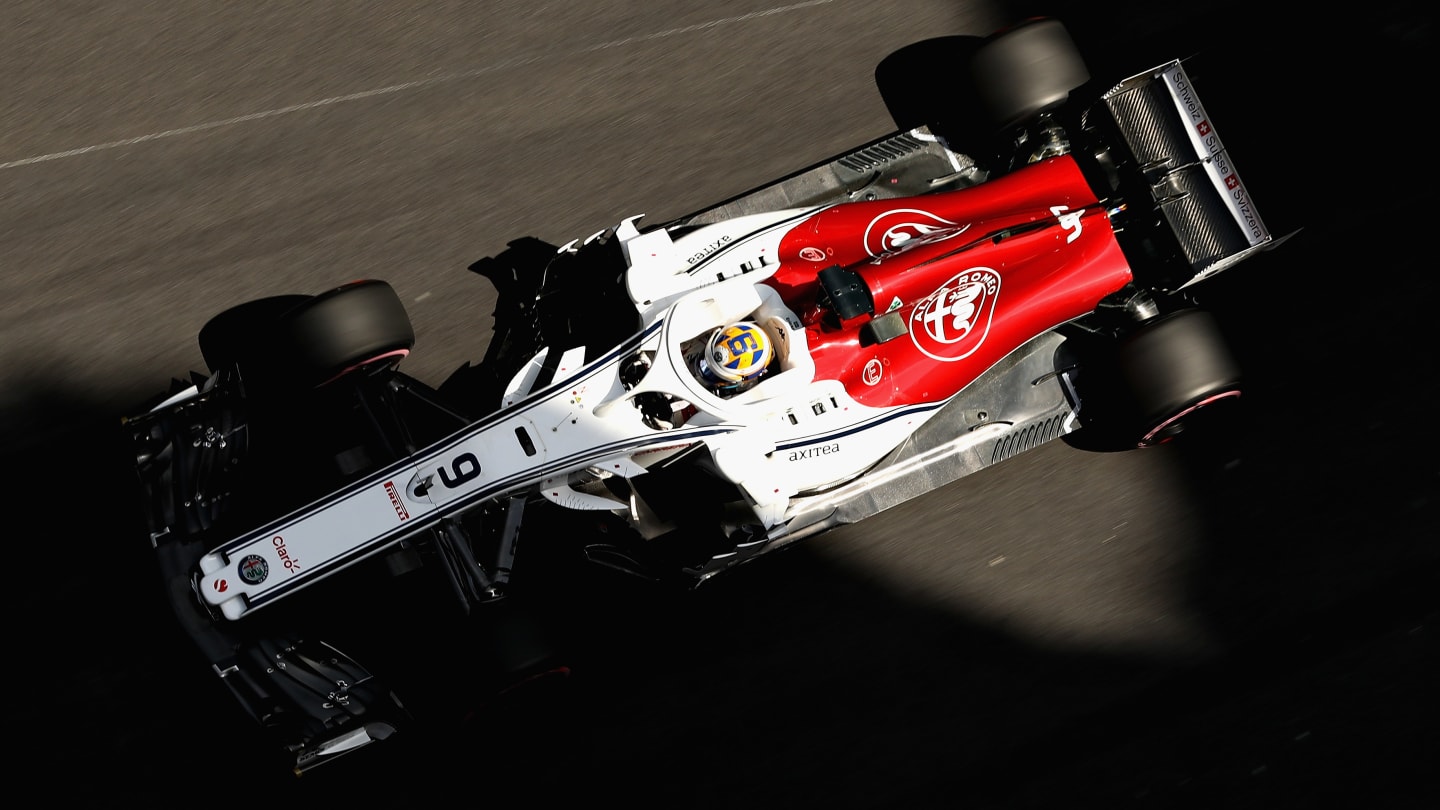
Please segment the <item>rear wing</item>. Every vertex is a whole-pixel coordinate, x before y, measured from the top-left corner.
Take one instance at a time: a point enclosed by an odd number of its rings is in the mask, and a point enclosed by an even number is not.
[[[1126,79],[1102,95],[1095,111],[1106,111],[1136,160],[1154,202],[1176,236],[1192,274],[1177,290],[1209,277],[1263,249],[1272,247],[1272,236],[1264,224],[1181,63],[1177,59]]]

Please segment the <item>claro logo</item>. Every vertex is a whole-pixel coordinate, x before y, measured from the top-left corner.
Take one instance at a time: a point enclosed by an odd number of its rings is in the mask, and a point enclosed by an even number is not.
[[[298,559],[291,556],[285,542],[282,536],[277,535],[272,538],[272,544],[276,550],[280,562],[283,567],[292,574],[297,573],[301,567]]]

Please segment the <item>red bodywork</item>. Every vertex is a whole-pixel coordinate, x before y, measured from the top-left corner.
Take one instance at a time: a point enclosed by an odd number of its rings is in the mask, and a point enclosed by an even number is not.
[[[1071,157],[1052,158],[972,188],[917,197],[841,204],[822,210],[790,230],[780,244],[780,267],[770,282],[805,324],[818,379],[839,379],[858,402],[875,407],[941,401],[960,391],[1003,357],[1039,334],[1092,311],[1102,298],[1127,284],[1133,275],[1113,233],[1108,216]],[[893,311],[904,319],[906,334],[883,343],[862,339],[862,328],[872,317],[863,315],[842,321],[817,303],[817,271],[835,264],[859,271],[874,298],[875,318]]]

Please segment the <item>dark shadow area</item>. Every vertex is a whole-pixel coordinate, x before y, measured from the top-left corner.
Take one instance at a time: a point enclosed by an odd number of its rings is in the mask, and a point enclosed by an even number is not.
[[[1184,574],[1189,598],[1221,638],[1223,653],[1201,662],[1038,648],[996,625],[907,603],[798,546],[683,595],[600,570],[585,577],[562,561],[542,561],[554,581],[535,591],[543,619],[560,633],[572,676],[479,706],[488,731],[448,730],[422,742],[397,738],[297,781],[257,753],[258,736],[188,647],[157,587],[112,434],[120,415],[102,398],[47,385],[11,394],[0,464],[24,517],[12,517],[13,579],[25,583],[12,600],[12,683],[20,683],[16,773],[54,798],[86,795],[219,805],[353,800],[407,805],[592,803],[671,808],[1435,807],[1440,800],[1432,775],[1440,556],[1433,523],[1440,481],[1430,413],[1438,395],[1429,342],[1436,285],[1415,138],[1413,87],[1435,40],[1418,3],[1390,2],[1355,10],[1352,22],[1307,11],[1305,42],[1277,10],[1257,23],[1238,2],[1205,7],[1214,18],[1178,20],[1175,11],[1128,2],[1073,28],[1089,53],[1169,57],[1177,42],[1212,55],[1193,78],[1225,86],[1205,99],[1272,231],[1302,230],[1289,243],[1196,291],[1233,338],[1248,378],[1243,410],[1225,447],[1165,448],[1185,469],[1205,517],[1201,555]],[[475,685],[449,682],[431,688],[463,693]]]

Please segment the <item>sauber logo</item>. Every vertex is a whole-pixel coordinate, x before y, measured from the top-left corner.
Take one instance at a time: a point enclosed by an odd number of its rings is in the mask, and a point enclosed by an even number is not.
[[[825,251],[813,246],[807,246],[801,248],[798,255],[805,260],[813,262],[821,262],[826,260],[827,256]]]
[[[903,246],[952,238],[968,230],[969,225],[962,226],[920,209],[895,209],[881,214],[873,219],[866,228],[864,234],[864,248],[870,256],[876,257],[896,251]]]
[[[410,516],[406,507],[400,497],[398,490],[392,481],[387,481],[384,486],[392,506],[397,515],[401,521],[407,520]]]
[[[954,277],[913,309],[908,320],[912,341],[921,352],[934,359],[948,362],[962,359],[973,353],[983,342],[991,323],[1001,281],[999,273],[990,268],[976,267]]]

